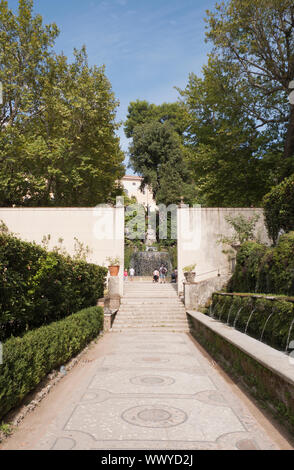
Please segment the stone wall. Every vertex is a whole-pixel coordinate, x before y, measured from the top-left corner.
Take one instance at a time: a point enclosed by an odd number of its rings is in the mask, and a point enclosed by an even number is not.
[[[223,253],[224,249],[229,249],[229,246],[225,247],[217,242],[221,236],[231,236],[234,232],[232,228],[225,219],[226,215],[234,216],[241,214],[248,218],[255,213],[260,214],[260,219],[257,225],[257,232],[262,242],[269,243],[268,237],[264,222],[263,209],[245,208],[237,208],[233,209],[219,208],[198,208],[180,207],[177,212],[178,248],[178,256],[179,292],[183,292],[183,280],[184,282],[183,268],[197,263],[196,270],[196,281],[199,282],[206,279],[215,278],[218,274],[227,275],[232,271],[232,264],[227,254]]]
[[[119,276],[120,282],[120,293],[123,294],[123,272],[124,250],[124,207],[99,206],[95,208],[0,208],[0,219],[8,226],[9,230],[24,240],[31,241],[41,244],[43,237],[50,235],[51,239],[49,249],[57,245],[60,238],[63,238],[63,246],[70,255],[74,254],[75,237],[86,246],[87,244],[91,251],[87,261],[103,266],[108,266],[107,257],[120,258],[122,265]]]
[[[185,307],[190,310],[198,310],[200,307],[205,306],[206,303],[215,291],[216,292],[222,290],[228,281],[230,277],[229,275],[222,275],[209,279],[203,281],[190,283],[184,282],[184,297]]]

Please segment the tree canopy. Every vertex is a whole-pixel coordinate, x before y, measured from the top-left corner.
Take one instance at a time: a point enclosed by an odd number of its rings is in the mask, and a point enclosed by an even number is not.
[[[133,133],[133,142],[130,148],[130,164],[134,171],[143,176],[143,183],[142,188],[147,185],[151,187],[155,199],[158,204],[174,204],[180,201],[181,197],[185,191],[185,173],[184,156],[181,148],[180,137],[176,134],[171,126],[168,122],[162,124],[156,121],[152,121],[135,127]]]
[[[182,136],[186,129],[188,122],[188,117],[186,107],[179,102],[171,103],[164,103],[160,105],[156,105],[147,101],[138,100],[134,102],[131,102],[128,108],[128,114],[125,123],[125,133],[128,138],[132,138],[136,126],[155,121],[162,124],[168,122],[177,133]]]
[[[293,0],[232,0],[217,5],[215,12],[208,12],[208,24],[207,39],[213,42],[214,48],[213,53],[227,63],[235,67],[238,74],[238,83],[242,84],[243,94],[242,108],[259,126],[274,127],[279,129],[284,139],[284,146],[283,153],[286,160],[285,172],[294,171],[293,157],[294,153],[294,105],[289,103],[288,97],[290,93],[289,86],[294,77],[294,7]],[[255,100],[246,101],[247,94],[255,96]]]
[[[190,118],[185,140],[189,157],[187,160],[190,173],[198,189],[198,202],[207,206],[244,206],[259,205],[264,195],[280,178],[282,163],[281,159],[282,147],[278,139],[278,132],[271,128],[258,129],[255,120],[244,111],[243,106],[242,85],[238,81],[238,74],[235,68],[211,56],[208,63],[203,69],[203,79],[191,73],[186,90],[179,90],[181,97],[187,108]],[[255,101],[255,95],[247,93],[246,100],[247,104]]]
[[[186,106],[180,102],[157,105],[138,100],[130,103],[128,115],[125,124],[125,132],[127,137],[132,138],[132,143],[129,150],[130,160],[130,167],[137,173],[143,177],[143,183],[142,188],[147,185],[151,187],[157,204],[177,204],[183,196],[187,202],[192,203],[194,195],[192,182],[189,174],[186,160],[185,135],[189,117]]]
[[[289,102],[290,84],[294,77],[294,9],[293,0],[226,0],[207,13],[207,28],[206,37],[213,47],[200,78],[191,72],[186,89],[178,90],[180,95],[179,102],[157,106],[143,101],[131,102],[125,127],[126,135],[132,138],[136,133],[137,126],[153,120],[160,123],[168,122],[175,133],[179,135],[183,172],[182,181],[190,191],[187,202],[195,201],[206,206],[261,206],[264,195],[294,171],[294,104]],[[144,177],[146,171],[145,167],[134,166],[135,159],[140,162],[139,154],[135,156],[133,145],[131,163]],[[180,183],[170,172],[170,176],[176,184]]]
[[[124,175],[123,160],[124,156],[119,147],[119,138],[114,134],[118,127],[115,120],[118,103],[112,91],[110,83],[106,76],[104,67],[89,66],[85,47],[74,51],[74,59],[71,64],[63,54],[57,55],[53,48],[55,40],[59,33],[56,24],[44,25],[40,15],[33,16],[33,2],[29,0],[20,0],[18,13],[14,14],[9,8],[6,1],[0,0],[0,81],[3,85],[4,104],[0,108],[0,205],[5,206],[17,205],[26,206],[50,205],[57,206],[74,206],[93,205],[110,200],[119,189],[116,182]]]

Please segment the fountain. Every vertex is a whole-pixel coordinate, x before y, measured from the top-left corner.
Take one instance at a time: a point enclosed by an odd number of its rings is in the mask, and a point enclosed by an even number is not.
[[[209,312],[209,316],[212,318],[214,318],[214,312],[218,304],[218,302],[215,303],[217,304],[213,305],[213,301],[210,305]]]
[[[244,307],[243,305],[239,310],[236,316],[233,327],[236,328],[236,325],[240,314]]]
[[[252,310],[246,325],[245,333],[246,335],[248,330],[249,324],[253,315],[256,311],[256,309],[254,309]]]
[[[232,301],[232,304],[229,310],[227,321],[228,326],[229,325],[229,321],[231,314],[234,304]]]
[[[153,276],[154,269],[159,269],[163,264],[167,269],[170,275],[172,271],[172,265],[169,253],[165,252],[158,252],[149,250],[145,252],[140,252],[134,253],[131,259],[130,267],[135,269],[135,275],[142,277],[149,277]]]
[[[289,329],[288,337],[287,340],[285,353],[289,353],[288,352],[290,341],[291,335],[294,325],[294,318]]]
[[[223,309],[222,307],[221,311],[219,318],[220,322],[221,321],[222,315],[224,311],[224,309],[226,306],[226,305],[224,302]]]
[[[266,328],[267,325],[270,319],[274,314],[276,309],[274,308],[276,307],[273,307],[272,312],[268,317],[265,323],[261,336],[260,340],[262,343],[263,338]]]

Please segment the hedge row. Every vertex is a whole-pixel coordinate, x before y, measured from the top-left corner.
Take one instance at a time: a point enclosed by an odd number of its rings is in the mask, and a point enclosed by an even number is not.
[[[278,244],[274,247],[269,247],[253,242],[247,242],[243,244],[237,256],[236,268],[227,288],[228,292],[241,292],[260,293],[280,295],[294,296],[294,232],[289,233],[280,237]]]
[[[63,318],[80,310],[97,304],[97,300],[103,296],[107,269],[81,261],[75,261],[70,257],[63,256],[55,252],[48,252],[36,244],[25,242],[11,235],[0,234],[0,342],[12,336],[17,336],[27,331]]]
[[[294,304],[291,302],[278,297],[274,300],[270,300],[266,298],[258,298],[247,295],[226,295],[214,294],[212,304],[209,313],[215,318],[231,326],[242,332],[246,332],[249,336],[262,341],[272,347],[282,351],[286,351],[291,341],[294,341]]]
[[[99,307],[92,307],[72,315],[67,318],[27,333],[21,338],[10,338],[3,345],[3,363],[0,367],[0,419],[13,408],[21,403],[25,396],[31,391],[53,370],[64,364],[77,354],[92,340],[96,337],[103,328],[103,310]]]

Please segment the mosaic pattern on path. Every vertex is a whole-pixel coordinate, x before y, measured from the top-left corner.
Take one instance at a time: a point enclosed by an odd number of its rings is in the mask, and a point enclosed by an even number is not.
[[[124,333],[111,335],[112,346],[109,352],[92,372],[87,383],[81,387],[80,399],[75,403],[70,402],[49,426],[46,433],[34,448],[39,449],[108,449],[196,449],[269,450],[278,448],[225,381],[202,354],[188,335],[179,333],[163,334],[161,343],[158,333],[130,335]]]

